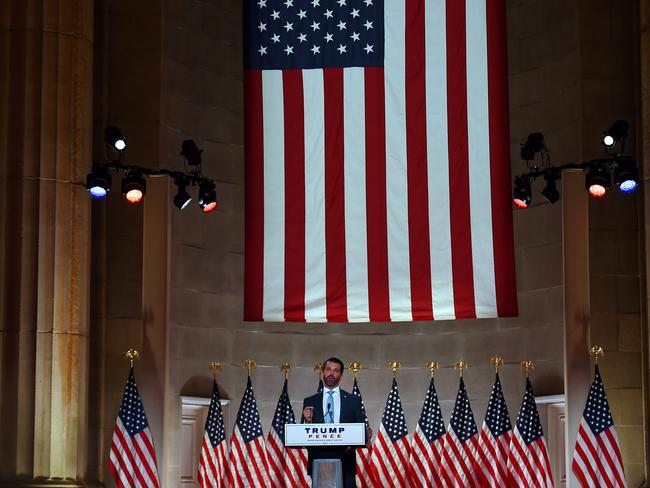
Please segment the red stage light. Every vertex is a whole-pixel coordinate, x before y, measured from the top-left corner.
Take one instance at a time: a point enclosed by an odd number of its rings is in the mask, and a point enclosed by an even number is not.
[[[607,192],[607,189],[602,185],[598,184],[594,184],[589,187],[589,192],[591,196],[596,198],[600,198],[605,196]]]
[[[203,212],[205,213],[209,213],[217,209],[219,207],[218,206],[217,202],[210,202],[203,207]]]
[[[514,198],[513,201],[514,205],[518,207],[518,208],[525,209],[528,207],[528,203],[526,201],[519,198]]]
[[[138,189],[130,189],[125,195],[125,197],[129,202],[134,204],[142,201],[144,195],[142,191]]]

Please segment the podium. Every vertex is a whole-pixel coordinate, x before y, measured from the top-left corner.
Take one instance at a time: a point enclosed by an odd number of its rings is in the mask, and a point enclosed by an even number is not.
[[[340,448],[351,447],[363,447],[366,443],[366,428],[364,423],[341,423],[337,424],[286,424],[284,442],[286,447],[317,448],[336,447]],[[343,472],[340,459],[331,459],[322,458],[314,460],[312,467],[312,488],[343,488]]]

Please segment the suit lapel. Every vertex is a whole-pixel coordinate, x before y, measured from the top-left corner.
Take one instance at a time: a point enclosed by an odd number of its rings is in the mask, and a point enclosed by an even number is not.
[[[324,421],[323,418],[324,414],[323,409],[323,393],[321,392],[317,395],[316,400],[316,405],[314,405],[314,410],[313,421],[317,423],[321,423]]]

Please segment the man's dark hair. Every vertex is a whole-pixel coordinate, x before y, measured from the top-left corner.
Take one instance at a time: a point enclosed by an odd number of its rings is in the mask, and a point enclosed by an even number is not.
[[[345,372],[344,371],[344,363],[339,359],[335,357],[330,357],[323,362],[323,370],[324,370],[327,363],[330,362],[336,363],[340,365],[341,369],[341,373]]]

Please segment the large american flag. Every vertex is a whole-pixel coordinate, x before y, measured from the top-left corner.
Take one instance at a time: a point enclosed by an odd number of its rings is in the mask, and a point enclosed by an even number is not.
[[[246,238],[244,320],[329,322],[400,321],[506,316],[517,314],[510,188],[505,6],[502,0],[245,0],[245,81]]]
[[[481,486],[499,488],[510,486],[511,480],[508,474],[507,463],[509,455],[512,432],[512,427],[505,399],[503,393],[498,373],[497,373],[489,401],[486,414],[479,437],[478,463]]]
[[[393,486],[406,487],[408,482],[408,466],[411,448],[407,428],[396,379],[394,378],[383,414],[379,430],[372,447],[371,458],[371,470],[374,486],[381,487]]]
[[[230,488],[268,488],[270,484],[268,472],[268,464],[262,427],[252,387],[250,376],[247,381],[247,385],[239,408],[235,425],[231,438],[231,442],[227,474]]]
[[[548,453],[536,405],[531,382],[527,378],[523,401],[515,425],[514,432],[511,439],[508,469],[514,480],[516,486],[534,486],[542,488],[553,488],[553,482]]]
[[[371,448],[356,448],[356,488],[370,488],[374,487],[370,469]],[[355,376],[353,385],[352,394],[359,397],[363,416],[366,427],[369,427],[369,424],[361,393],[358,384],[357,378]]]
[[[441,487],[478,487],[477,465],[478,432],[463,379],[461,378],[457,395],[445,438],[440,468],[440,478],[442,482]]]
[[[158,477],[155,451],[152,438],[141,399],[135,382],[133,368],[131,368],[127,381],[113,434],[109,460],[109,468],[119,488],[156,488],[160,486]]]
[[[424,402],[420,418],[416,426],[412,442],[412,448],[410,464],[411,486],[415,488],[426,488],[434,486],[441,486],[442,482],[439,476],[440,462],[444,444],[445,430],[444,422],[433,378],[431,378]]]
[[[590,390],[578,433],[572,464],[572,468],[582,487],[594,488],[604,486],[615,488],[626,487],[623,464],[618,439],[613,420],[606,396],[602,379],[597,365],[595,371],[595,377]]]
[[[226,484],[227,452],[227,446],[223,414],[220,401],[220,397],[217,382],[213,381],[213,391],[206,421],[199,463],[198,478],[199,485],[203,488],[225,488]]]
[[[272,488],[279,488],[306,487],[311,485],[307,473],[307,454],[306,449],[294,448],[287,448],[284,444],[285,424],[295,424],[295,417],[288,394],[288,380],[285,379],[283,388],[277,404],[270,431],[267,438],[267,449],[269,465],[269,475]]]

